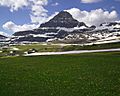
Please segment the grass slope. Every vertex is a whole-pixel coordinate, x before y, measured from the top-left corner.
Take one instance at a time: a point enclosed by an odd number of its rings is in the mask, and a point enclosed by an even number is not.
[[[57,45],[53,45],[47,44],[48,45],[36,44],[28,44],[24,45],[19,45],[13,46],[19,48],[21,52],[22,50],[24,52],[29,50],[30,49],[34,48],[38,50],[40,52],[42,52],[51,51],[49,52],[54,51],[59,51],[61,47],[62,46]]]
[[[90,50],[103,49],[109,49],[116,48],[120,48],[120,43],[109,43],[107,44],[96,44],[83,46],[73,45],[69,46],[65,46],[61,49],[63,49],[63,51],[67,51],[70,50],[68,51],[73,50]]]
[[[47,56],[27,57],[20,57],[4,58],[0,58],[0,96],[120,96],[120,53],[114,52],[110,52],[112,53],[95,53],[87,54],[71,55],[67,55]]]

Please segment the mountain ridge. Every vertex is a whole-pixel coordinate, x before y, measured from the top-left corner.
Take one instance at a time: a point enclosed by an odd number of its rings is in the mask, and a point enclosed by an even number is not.
[[[32,30],[31,29],[29,30],[16,32],[12,35],[11,42],[12,43],[30,42],[46,42],[50,41],[52,42],[57,41],[57,42],[61,41],[65,43],[86,43],[95,42],[99,40],[105,39],[111,37],[116,37],[120,35],[120,23],[114,22],[100,24],[99,28],[94,25],[89,27],[84,22],[80,22],[74,19],[71,14],[65,11],[62,11],[59,13],[50,20],[47,22],[40,25],[40,27]]]

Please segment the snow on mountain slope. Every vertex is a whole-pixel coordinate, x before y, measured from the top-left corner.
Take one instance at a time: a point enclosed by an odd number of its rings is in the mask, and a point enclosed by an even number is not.
[[[88,27],[84,22],[80,22],[74,19],[71,14],[65,11],[62,11],[54,17],[52,19],[45,23],[41,24],[39,28],[32,30],[23,31],[17,32],[14,33],[11,39],[11,43],[31,42],[56,42],[54,41],[60,42],[58,41],[65,43],[75,43],[79,44],[84,43],[90,43],[106,41],[111,40],[118,40],[120,36],[120,23],[118,22],[108,22],[100,24],[100,26],[99,27],[93,26],[95,25]]]

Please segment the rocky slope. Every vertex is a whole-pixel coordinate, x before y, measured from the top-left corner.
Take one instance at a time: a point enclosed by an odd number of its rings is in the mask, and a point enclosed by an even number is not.
[[[13,35],[11,39],[11,43],[21,43],[38,42],[54,42],[71,43],[78,43],[80,44],[85,43],[98,42],[112,40],[119,40],[120,34],[120,23],[114,22],[104,23],[99,25],[101,26],[98,27],[94,26],[88,27],[84,22],[80,22],[74,19],[71,14],[65,11],[62,11],[50,20],[48,22],[41,24],[39,28],[32,30],[16,32]]]
[[[42,27],[60,27],[71,28],[84,26],[87,27],[83,22],[78,22],[77,20],[73,19],[72,15],[67,12],[63,11],[61,12],[48,22],[45,23],[40,25],[40,29]]]
[[[6,36],[0,34],[0,46],[6,44],[7,42],[8,44],[10,39]]]
[[[0,35],[0,39],[5,39],[6,37],[7,36]]]

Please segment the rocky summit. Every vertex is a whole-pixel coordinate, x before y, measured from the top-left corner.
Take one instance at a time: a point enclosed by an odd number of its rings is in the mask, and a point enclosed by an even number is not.
[[[78,26],[78,27],[82,26],[86,26],[87,27],[83,22],[78,22],[77,20],[73,19],[72,15],[69,13],[65,11],[62,11],[52,19],[49,21],[45,23],[40,25],[40,29],[42,27],[62,27],[69,28],[73,28]]]
[[[41,24],[39,28],[35,29],[32,30],[32,29],[24,31],[16,32],[12,35],[10,44],[11,43],[25,43],[42,42],[54,42],[71,43],[75,43],[80,44],[87,43],[102,42],[114,40],[118,41],[120,34],[120,23],[116,22],[107,22],[100,24],[101,25],[96,27],[93,23],[93,26],[88,27],[84,22],[80,22],[74,19],[71,14],[65,11],[62,11],[59,13],[50,20],[49,21],[42,24]]]

